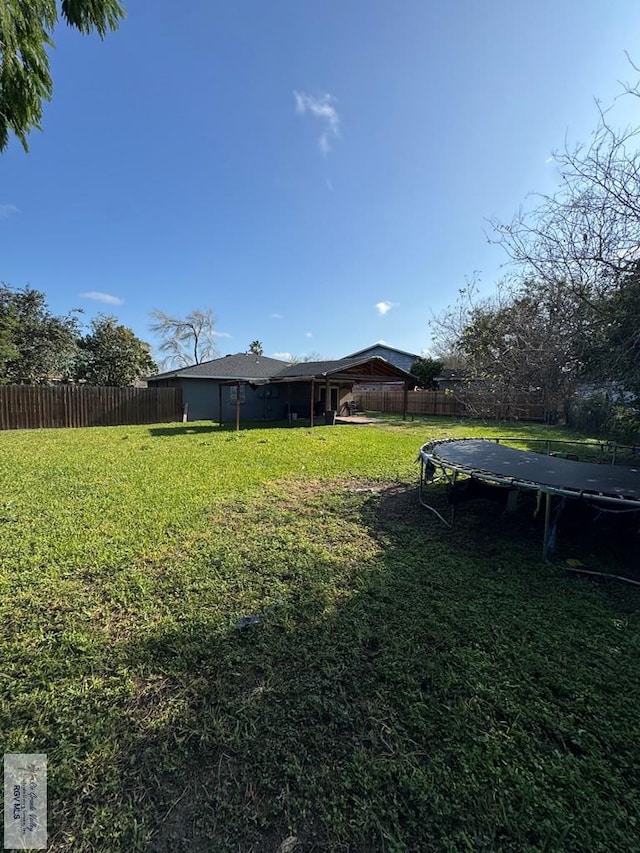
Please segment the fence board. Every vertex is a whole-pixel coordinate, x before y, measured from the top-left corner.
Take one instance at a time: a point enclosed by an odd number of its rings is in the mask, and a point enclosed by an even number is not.
[[[0,430],[120,425],[170,422],[182,420],[182,397],[180,388],[130,388],[78,386],[24,386],[0,386]]]
[[[481,417],[496,419],[545,420],[545,408],[543,400],[537,394],[513,395],[507,401],[496,395],[467,392],[458,394],[441,391],[408,391],[407,411],[409,415],[462,417]],[[403,391],[378,391],[372,390],[355,392],[354,399],[359,408],[365,411],[400,414],[403,410]]]

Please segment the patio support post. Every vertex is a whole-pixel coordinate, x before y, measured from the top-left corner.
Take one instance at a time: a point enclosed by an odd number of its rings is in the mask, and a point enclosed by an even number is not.
[[[313,379],[311,379],[310,388],[310,426],[313,427],[314,425],[314,400],[315,384]]]
[[[325,413],[331,409],[331,400],[330,381],[327,376],[325,383]]]
[[[219,397],[219,426],[222,427],[223,425],[223,390],[221,384],[218,385]]]
[[[408,404],[408,381],[405,381],[404,385],[403,398],[403,412],[402,416],[403,420],[407,420]]]
[[[236,389],[236,431],[240,431],[240,382],[237,382]]]

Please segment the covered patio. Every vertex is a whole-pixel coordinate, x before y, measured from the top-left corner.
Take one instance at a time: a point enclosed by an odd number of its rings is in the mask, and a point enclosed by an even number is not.
[[[345,406],[353,401],[353,387],[354,383],[389,384],[402,384],[404,393],[403,418],[407,417],[408,391],[415,383],[415,376],[379,357],[328,361],[299,363],[283,369],[271,382],[283,386],[282,398],[286,399],[286,415],[290,419],[296,414],[296,419],[303,418],[312,426],[319,424],[333,424]]]

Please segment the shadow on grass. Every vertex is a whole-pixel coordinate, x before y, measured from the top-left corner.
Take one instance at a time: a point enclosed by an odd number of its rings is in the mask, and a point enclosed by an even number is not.
[[[488,555],[464,544],[464,529],[451,550],[416,506],[414,491],[398,488],[359,497],[358,521],[380,550],[348,570],[349,588],[329,593],[326,574],[344,582],[344,568],[326,556],[290,585],[284,600],[261,624],[242,633],[207,620],[207,612],[131,646],[131,662],[140,669],[142,724],[134,755],[147,755],[145,779],[156,774],[157,788],[147,793],[162,821],[151,847],[157,850],[274,850],[294,835],[300,851],[453,849],[549,850],[549,839],[562,837],[564,850],[619,844],[640,801],[636,785],[638,750],[626,740],[635,726],[635,701],[620,696],[604,732],[600,718],[620,683],[631,684],[638,672],[632,637],[624,638],[598,590],[559,578],[557,571],[499,542]],[[177,713],[161,721],[171,692],[180,699]],[[158,679],[168,679],[173,691],[145,692]],[[310,503],[326,514],[332,507],[313,496]]]
[[[217,423],[194,422],[183,424],[163,427],[155,426],[148,429],[149,435],[153,437],[172,437],[196,434],[208,434],[224,432],[236,432],[235,422],[226,422],[221,426]],[[254,420],[241,422],[240,432],[258,429],[262,430],[275,429],[300,429],[304,428],[309,429],[310,423],[308,419],[298,419],[297,421],[291,422],[285,420],[273,421],[264,421]],[[324,422],[318,422],[313,427],[325,426]]]
[[[182,425],[176,425],[164,427],[153,427],[148,430],[150,436],[155,437],[171,437],[189,435],[197,435],[218,433],[224,431],[228,431],[232,428],[228,425],[221,426],[217,423],[205,424],[199,422],[191,424],[187,423]]]
[[[624,624],[598,588],[566,579],[556,568],[541,563],[525,542],[491,537],[491,528],[501,525],[499,514],[479,528],[475,509],[467,508],[453,531],[446,531],[418,507],[415,488],[341,485],[317,493],[300,491],[270,510],[229,505],[222,513],[229,534],[200,555],[189,575],[156,574],[157,589],[172,617],[121,641],[117,652],[134,679],[131,693],[114,701],[108,719],[84,720],[110,738],[108,778],[81,785],[88,760],[81,745],[75,761],[54,781],[57,850],[88,849],[100,840],[108,850],[198,851],[309,851],[540,850],[632,849],[636,838],[633,822],[640,808],[640,752],[636,738],[639,668],[637,620]],[[233,626],[244,611],[216,602],[226,583],[259,609],[272,606],[258,625],[240,632]],[[75,844],[63,835],[64,823],[85,830]],[[106,846],[99,831],[118,829]],[[245,531],[232,549],[234,531]],[[295,526],[291,539],[282,531]]]

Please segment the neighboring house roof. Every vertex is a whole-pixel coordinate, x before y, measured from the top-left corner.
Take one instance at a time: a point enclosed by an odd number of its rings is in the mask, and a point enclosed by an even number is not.
[[[346,355],[345,358],[352,358],[360,356],[373,350],[377,350],[382,349],[399,354],[413,357],[415,359],[419,358],[419,355],[411,352],[402,350],[382,343],[376,343],[359,351]]]
[[[209,379],[227,381],[266,381],[290,363],[276,359],[244,353],[237,353],[191,366],[179,368],[150,377],[148,381],[174,378],[187,379]]]

